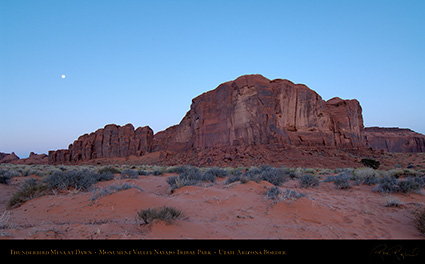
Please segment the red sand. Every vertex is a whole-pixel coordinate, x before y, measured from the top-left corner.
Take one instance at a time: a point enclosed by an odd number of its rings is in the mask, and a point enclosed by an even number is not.
[[[412,221],[414,211],[425,202],[425,196],[418,194],[391,194],[402,203],[402,207],[386,207],[385,195],[371,191],[375,186],[359,185],[347,190],[336,189],[333,183],[322,183],[318,187],[307,189],[298,188],[298,181],[290,181],[279,187],[282,191],[288,188],[304,193],[308,196],[291,202],[285,201],[276,202],[266,198],[265,191],[273,185],[267,182],[258,183],[251,181],[244,184],[237,182],[225,186],[222,178],[215,183],[206,183],[202,186],[187,186],[169,193],[169,186],[166,182],[167,176],[141,176],[137,179],[117,179],[96,184],[94,188],[104,188],[109,185],[127,182],[139,186],[143,191],[133,188],[104,196],[92,202],[90,198],[95,192],[73,192],[69,191],[35,198],[12,210],[6,227],[0,230],[1,238],[68,239],[76,238],[91,239],[108,239],[201,238],[241,238],[292,239],[296,238],[321,239],[374,239],[378,238],[399,239],[421,239],[425,238],[415,228]],[[170,223],[156,221],[148,225],[141,225],[142,221],[137,219],[138,210],[164,205],[171,206],[181,210],[183,215]],[[10,196],[19,188],[20,184],[26,177],[15,177],[9,185],[0,184],[0,213],[4,212]]]

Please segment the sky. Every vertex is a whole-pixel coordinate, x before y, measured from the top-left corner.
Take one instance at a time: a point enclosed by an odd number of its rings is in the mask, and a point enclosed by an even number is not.
[[[28,156],[30,152],[43,153],[53,150],[66,148],[81,135],[92,132],[111,123],[122,125],[131,123],[136,127],[149,125],[155,133],[179,123],[189,109],[193,98],[226,82],[245,74],[261,74],[270,79],[281,78],[304,84],[317,92],[325,101],[334,97],[359,100],[362,107],[365,126],[404,127],[425,134],[425,1],[421,0],[291,1],[184,0],[175,1],[113,0],[0,0],[0,152],[14,152],[21,158]]]

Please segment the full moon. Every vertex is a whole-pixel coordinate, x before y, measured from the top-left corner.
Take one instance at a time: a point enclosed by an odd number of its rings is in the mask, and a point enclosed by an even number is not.
[[[60,76],[62,77],[60,78],[65,79],[66,76],[64,74]]]

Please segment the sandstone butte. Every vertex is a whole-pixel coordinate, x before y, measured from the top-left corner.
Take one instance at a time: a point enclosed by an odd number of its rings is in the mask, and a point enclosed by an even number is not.
[[[358,156],[371,154],[371,148],[378,149],[408,151],[425,151],[424,135],[416,134],[420,141],[411,141],[412,146],[406,149],[403,139],[385,141],[387,131],[378,129],[365,129],[363,124],[362,109],[357,100],[344,100],[336,97],[325,102],[315,91],[302,84],[295,84],[288,80],[280,79],[270,80],[260,75],[246,75],[220,85],[214,90],[204,93],[193,99],[190,109],[178,125],[174,125],[163,131],[154,134],[152,129],[147,126],[135,129],[131,124],[120,126],[111,124],[90,134],[81,135],[68,149],[49,151],[49,164],[79,164],[86,163],[103,164],[120,162],[170,165],[189,164],[198,166],[253,165],[263,164],[309,166],[351,166],[358,162]]]

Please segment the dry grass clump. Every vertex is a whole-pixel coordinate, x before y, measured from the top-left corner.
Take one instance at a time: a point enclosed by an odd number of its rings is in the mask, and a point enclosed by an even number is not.
[[[143,221],[143,224],[147,224],[151,223],[155,220],[165,221],[165,222],[169,223],[173,220],[178,218],[181,214],[182,212],[178,209],[172,207],[168,207],[164,206],[163,207],[149,208],[142,210],[137,213],[138,215],[138,219]]]
[[[275,201],[294,201],[303,197],[307,196],[303,193],[298,193],[297,191],[289,189],[285,189],[283,192],[276,186],[272,187],[271,187],[266,190],[265,194],[267,198]]]

